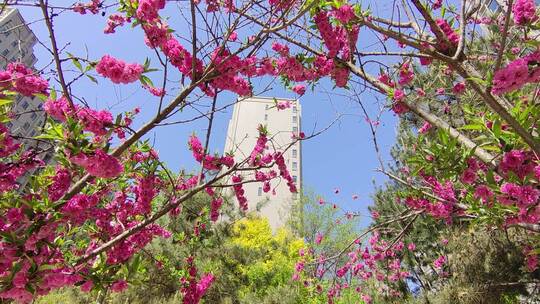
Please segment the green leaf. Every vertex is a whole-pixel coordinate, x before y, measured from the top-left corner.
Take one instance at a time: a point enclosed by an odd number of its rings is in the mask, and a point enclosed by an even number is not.
[[[85,75],[93,82],[97,84],[98,84],[98,82],[95,77],[92,76],[87,74]]]
[[[140,78],[141,83],[146,86],[154,87],[154,86],[150,78],[144,75],[141,75]]]
[[[0,99],[0,106],[6,105],[11,103],[14,101],[10,99]]]

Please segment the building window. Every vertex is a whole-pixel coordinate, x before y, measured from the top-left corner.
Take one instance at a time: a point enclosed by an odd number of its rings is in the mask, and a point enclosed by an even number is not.
[[[297,113],[297,106],[293,106],[293,113]]]
[[[298,150],[294,149],[292,151],[292,156],[293,158],[297,158],[297,151]]]
[[[268,110],[269,109],[269,105],[265,105],[265,110]]]
[[[297,123],[298,120],[296,115],[292,117],[292,119],[293,123]]]
[[[297,176],[293,175],[292,178],[293,176],[293,180],[296,184],[297,180]]]
[[[494,12],[498,10],[500,7],[497,1],[498,0],[492,0],[489,5],[490,10]]]
[[[9,53],[9,49],[5,49],[2,53],[3,56],[7,56]]]
[[[297,126],[293,126],[293,131],[294,133],[298,132],[298,127]]]
[[[262,196],[262,187],[259,187],[258,190],[258,196]]]
[[[265,116],[264,120],[268,120],[268,114],[265,114]]]
[[[11,44],[12,47],[16,47],[18,45],[18,41],[13,41]]]
[[[292,162],[292,169],[293,171],[297,171],[298,164],[296,163],[298,162]]]
[[[29,103],[25,100],[21,105],[21,107],[25,110],[29,107]]]
[[[37,114],[35,111],[33,114],[32,112],[31,119],[34,120],[37,118]]]
[[[30,124],[31,123],[27,122],[23,125],[24,130],[28,130],[30,128]]]

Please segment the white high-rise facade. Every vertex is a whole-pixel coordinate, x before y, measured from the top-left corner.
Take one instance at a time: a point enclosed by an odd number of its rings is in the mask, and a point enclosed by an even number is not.
[[[0,69],[4,70],[9,62],[20,62],[32,69],[37,60],[33,53],[33,48],[37,41],[36,37],[26,23],[17,9],[5,7],[0,16]],[[12,111],[15,116],[13,120],[7,124],[12,134],[23,137],[30,138],[38,134],[45,121],[45,116],[41,108],[42,101],[38,98],[33,98],[17,95],[13,105]],[[22,140],[27,145],[35,144],[36,141]]]
[[[298,100],[266,97],[250,97],[237,102],[234,107],[232,118],[229,123],[225,147],[225,152],[234,152],[236,162],[241,161],[249,157],[256,144],[258,136],[258,126],[263,125],[267,126],[269,140],[267,152],[281,151],[294,142],[293,134],[298,135],[301,130],[301,107]],[[291,193],[287,185],[287,181],[278,177],[272,181],[272,190],[267,193],[263,192],[263,185],[259,183],[247,183],[243,185],[250,211],[258,210],[260,215],[267,218],[274,231],[286,223],[290,215],[291,203],[300,196],[296,193]],[[288,169],[299,191],[302,183],[301,167],[301,142],[297,141],[283,155]],[[275,102],[287,102],[291,104],[290,108],[278,110]],[[273,169],[280,173],[275,166]]]

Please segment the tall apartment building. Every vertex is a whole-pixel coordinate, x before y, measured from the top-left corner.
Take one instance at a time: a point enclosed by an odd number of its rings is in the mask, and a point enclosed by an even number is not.
[[[18,10],[5,6],[0,15],[0,69],[4,69],[9,62],[21,62],[32,69],[37,60],[33,52],[33,48],[37,41],[36,37],[28,26]],[[42,101],[37,98],[24,97],[18,94],[13,105],[12,112],[16,115],[12,121],[7,124],[13,134],[24,137],[32,137],[39,133],[41,126],[44,124],[45,116],[41,108]],[[32,141],[25,141],[25,145],[33,144]]]
[[[229,123],[225,147],[225,152],[234,152],[236,162],[240,161],[250,156],[251,152],[255,146],[258,136],[258,126],[262,124],[267,126],[271,143],[269,142],[269,151],[280,151],[293,142],[292,135],[299,134],[301,125],[301,107],[298,100],[263,97],[251,97],[237,102],[234,107],[232,118]],[[250,183],[244,184],[245,196],[249,203],[249,211],[257,210],[261,216],[268,218],[271,226],[274,231],[285,224],[289,217],[291,204],[294,200],[298,198],[298,194],[290,193],[285,180],[273,180],[272,184],[275,194],[271,192],[265,193],[260,183]],[[297,142],[284,153],[284,158],[290,173],[299,190],[302,182],[301,167],[301,143]],[[276,109],[276,101],[288,101],[292,104],[289,109],[280,110]]]

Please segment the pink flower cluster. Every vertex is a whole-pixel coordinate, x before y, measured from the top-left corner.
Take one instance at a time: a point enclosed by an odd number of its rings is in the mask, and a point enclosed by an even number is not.
[[[83,224],[87,220],[92,217],[95,208],[99,202],[99,196],[95,195],[77,194],[70,199],[67,203],[63,205],[61,211],[65,218],[69,219],[70,222],[79,225]]]
[[[442,269],[446,263],[447,261],[445,256],[444,255],[440,255],[433,263],[434,267],[437,269]]]
[[[223,203],[223,199],[221,197],[217,197],[217,198],[212,199],[211,203],[210,216],[211,221],[216,222],[219,216],[219,211]]]
[[[103,178],[113,178],[119,176],[123,171],[123,167],[120,163],[117,158],[106,153],[100,149],[96,149],[93,154],[86,154],[82,152],[69,158],[71,162],[80,166],[84,168],[90,175]]]
[[[536,5],[534,0],[516,0],[513,5],[512,10],[513,15],[514,23],[518,25],[526,25],[537,20],[539,18],[536,14]]]
[[[222,167],[224,165],[231,168],[234,164],[234,160],[231,156],[227,155],[222,157],[205,154],[204,149],[199,139],[194,135],[192,135],[189,140],[188,144],[191,151],[194,157],[199,163],[203,164],[203,167],[208,170],[220,170]]]
[[[16,180],[27,172],[35,168],[40,167],[44,165],[43,161],[37,157],[35,153],[31,150],[28,150],[21,155],[16,161],[12,161],[7,159],[6,163],[0,162],[0,193],[1,193],[17,189],[19,185]],[[12,151],[12,153],[16,151]]]
[[[379,293],[386,293],[398,296],[400,292],[393,288],[398,287],[397,283],[406,279],[410,274],[402,269],[400,255],[404,254],[405,244],[401,241],[393,245],[384,240],[380,239],[379,235],[376,231],[369,239],[369,246],[362,247],[359,241],[355,242],[358,246],[347,254],[348,260],[342,265],[335,270],[336,277],[345,279],[349,275],[363,281],[375,279],[380,282],[380,286]],[[341,290],[348,287],[348,282],[336,282],[330,289],[327,294],[329,303],[333,303],[333,299],[338,296]],[[319,262],[316,269],[316,275],[321,278],[330,270],[324,262],[328,260],[323,256],[314,256],[314,260]],[[299,261],[294,273],[298,276],[303,269],[303,261]],[[363,298],[370,299],[370,295],[364,294]],[[317,287],[320,293],[323,288]],[[361,293],[361,288],[356,290]],[[331,268],[334,269],[334,264]]]
[[[282,153],[278,152],[277,151],[274,155],[275,162],[278,167],[280,174],[280,176],[286,180],[287,182],[287,186],[289,187],[289,191],[292,193],[296,193],[297,192],[297,188],[294,181],[287,168],[285,162],[285,160]]]
[[[354,27],[349,32],[344,26],[339,26],[333,27],[329,21],[330,13],[322,11],[315,15],[314,20],[317,27],[321,35],[325,45],[329,51],[328,56],[329,58],[333,58],[341,54],[342,59],[348,60],[352,54],[358,37],[359,27]]]
[[[334,8],[332,11],[333,16],[337,19],[344,24],[346,24],[351,20],[355,18],[355,13],[352,6],[348,4],[345,4],[336,9]]]
[[[105,110],[98,111],[88,108],[81,108],[75,104],[75,114],[68,104],[67,100],[63,97],[59,98],[61,99],[55,100],[48,99],[43,106],[45,111],[54,118],[60,121],[66,121],[67,117],[70,116],[79,120],[85,131],[89,131],[93,133],[97,136],[101,136],[107,134],[107,127],[112,126],[112,117],[111,113]]]
[[[399,77],[398,84],[402,86],[408,85],[409,84],[413,81],[414,77],[414,73],[411,69],[410,64],[409,62],[404,62],[401,66],[399,70]]]
[[[136,214],[147,215],[151,214],[152,205],[152,201],[158,193],[160,189],[160,179],[156,176],[151,174],[146,176],[137,178],[137,185],[133,188],[133,192],[135,195],[135,207],[134,211]]]
[[[21,63],[9,63],[5,71],[0,71],[0,89],[5,90],[12,90],[24,96],[33,96],[36,94],[43,94],[48,95],[47,90],[49,85],[47,81],[36,75],[36,73],[30,69],[26,67]]]
[[[305,94],[306,89],[305,85],[301,84],[293,86],[292,91],[296,93],[301,96]]]
[[[4,124],[0,122],[0,157],[3,158],[8,156],[14,153],[20,146],[20,144],[16,143],[12,136],[11,135],[9,130]]]
[[[119,27],[123,26],[126,22],[130,22],[131,20],[126,18],[123,16],[119,14],[113,14],[108,17],[107,24],[106,28],[105,26],[104,33],[106,34],[110,34],[115,33],[116,28]]]
[[[457,46],[459,42],[460,38],[457,32],[454,31],[449,24],[445,19],[436,19],[436,23],[440,28],[445,35],[448,40],[453,46]],[[445,43],[441,43],[440,46],[441,49],[444,50],[448,49],[449,46],[445,45],[443,44]]]
[[[521,179],[534,174],[535,172],[535,166],[537,167],[533,161],[533,156],[528,152],[520,150],[513,150],[504,154],[503,158],[499,165],[500,172],[505,175],[511,172]]]
[[[404,114],[405,113],[409,111],[409,109],[405,103],[403,102],[405,98],[405,93],[404,91],[400,89],[396,89],[393,93],[393,101],[394,101],[391,108],[394,113],[398,115]]]
[[[249,57],[243,60],[236,55],[232,55],[229,51],[222,49],[217,49],[213,52],[211,60],[216,66],[217,71],[219,72],[219,76],[212,80],[211,84],[215,89],[231,91],[241,96],[247,96],[251,94],[252,90],[251,83],[238,74],[242,73],[247,76],[253,76],[257,73],[255,69],[256,57]]]
[[[60,199],[65,193],[68,190],[71,183],[71,176],[68,169],[57,167],[55,176],[52,178],[53,182],[48,188],[48,195],[50,202],[54,202]]]
[[[57,100],[48,99],[43,106],[44,110],[52,117],[60,121],[65,122],[68,116],[77,119],[82,124],[85,131],[89,131],[93,133],[97,136],[102,136],[108,133],[108,129],[107,128],[111,126],[113,121],[113,118],[111,113],[105,110],[98,111],[88,108],[81,108],[75,104],[74,109],[71,109],[66,98],[62,97]]]
[[[267,134],[262,125],[260,125],[259,128],[259,136],[257,140],[256,144],[250,155],[249,165],[254,166],[258,166],[262,164],[261,159],[266,148],[267,148],[266,145],[268,141]]]
[[[426,134],[432,127],[432,126],[429,122],[425,121],[423,125],[418,131],[420,134]]]
[[[193,262],[193,257],[189,257],[187,260],[189,277],[187,281],[183,278],[182,282],[187,284],[181,288],[181,291],[184,296],[183,299],[183,304],[198,304],[206,292],[214,281],[214,276],[210,273],[205,274],[197,283],[197,269]]]
[[[511,62],[505,67],[497,71],[494,76],[493,81],[492,93],[498,95],[516,90],[528,83],[535,83],[540,81],[540,51],[537,51],[522,58],[519,58]]]
[[[91,0],[90,2],[86,3],[76,3],[73,7],[73,11],[78,13],[82,15],[86,14],[87,10],[91,13],[95,15],[99,12],[99,8],[101,8],[102,4],[102,0]]]
[[[166,0],[140,0],[137,8],[136,15],[141,21],[148,22],[152,22],[159,18],[158,12],[165,7]]]
[[[272,8],[278,11],[282,11],[294,5],[299,1],[295,0],[269,0],[269,3]]]
[[[122,83],[125,84],[137,81],[140,77],[144,70],[143,66],[139,64],[135,63],[128,64],[121,60],[119,60],[108,55],[104,55],[101,59],[96,66],[96,71],[101,75],[107,78],[111,79],[112,82],[118,84]]]
[[[234,175],[231,180],[234,183],[233,188],[237,200],[239,204],[240,208],[244,212],[248,210],[248,202],[244,194],[245,193],[241,183],[243,179],[241,175]]]
[[[291,102],[287,100],[283,101],[278,101],[276,104],[277,109],[279,110],[283,110],[287,109],[291,107]]]

